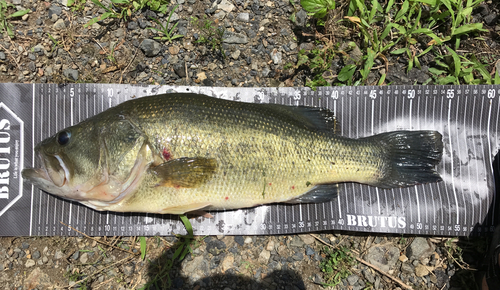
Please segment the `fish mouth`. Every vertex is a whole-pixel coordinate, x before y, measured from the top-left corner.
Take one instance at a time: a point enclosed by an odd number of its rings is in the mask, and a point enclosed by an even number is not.
[[[26,168],[28,169],[23,169],[21,173],[23,178],[31,181],[35,181],[39,179],[50,180],[50,178],[45,169],[41,168]]]
[[[30,168],[22,170],[22,177],[40,185],[45,183],[50,182],[57,187],[62,187],[66,182],[69,178],[69,170],[65,165],[61,157],[57,155],[45,155],[39,153],[38,156],[41,161],[41,168]]]

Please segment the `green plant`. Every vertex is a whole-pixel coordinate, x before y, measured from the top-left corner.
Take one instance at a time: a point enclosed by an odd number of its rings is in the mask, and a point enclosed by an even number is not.
[[[11,14],[7,15],[8,11],[9,8],[13,8],[16,7],[12,4],[8,3],[4,0],[0,0],[0,29],[2,33],[6,31],[8,35],[11,39],[15,37],[13,30],[12,32],[12,24],[11,24],[7,21],[12,18],[20,17],[30,12],[30,10],[29,9],[23,10],[18,11]]]
[[[324,47],[316,48],[309,51],[304,50],[300,50],[297,57],[297,64],[293,67],[296,69],[304,65],[310,68],[313,75],[312,79],[306,81],[306,85],[314,90],[320,86],[326,86],[330,84],[323,78],[323,73],[330,70],[331,61],[335,55],[335,49],[330,45],[325,45]]]
[[[289,18],[291,22],[292,21],[294,24],[296,21],[296,17],[297,7],[294,1],[295,0],[289,0],[289,1],[292,6],[294,10],[291,14]]]
[[[419,57],[423,56],[431,50],[434,44],[441,44],[442,42],[440,38],[428,27],[422,27],[421,17],[422,13],[422,5],[418,1],[412,2],[408,1],[404,1],[394,19],[394,23],[390,23],[390,28],[394,27],[400,35],[398,39],[395,41],[394,45],[396,45],[402,41],[404,41],[403,47],[392,51],[391,54],[401,54],[406,53],[409,61],[407,69],[408,73],[414,66],[414,65],[420,69]],[[416,55],[416,50],[413,46],[417,44],[417,38],[423,34],[433,39],[432,40],[424,51]],[[395,1],[391,1],[390,5]]]
[[[179,5],[177,4],[171,11],[168,17],[167,24],[163,26],[160,21],[154,18],[150,17],[153,20],[162,28],[160,29],[155,28],[151,27],[148,27],[148,29],[151,29],[159,32],[164,34],[164,36],[154,37],[154,39],[165,41],[166,39],[167,43],[169,43],[173,40],[178,38],[182,38],[184,36],[179,34],[173,35],[172,35],[174,31],[178,24],[178,22],[174,24],[170,30],[168,28],[168,23],[170,23],[170,20],[172,15]]]
[[[146,5],[153,11],[157,11],[161,13],[166,13],[168,10],[168,5],[169,1],[165,0],[144,0],[141,2],[146,2]],[[145,6],[143,6],[139,9],[141,9]]]
[[[116,59],[115,56],[115,49],[117,48],[118,44],[119,43],[114,43],[111,48],[111,50],[107,56],[106,56],[108,60],[112,63],[116,65],[118,64]]]
[[[353,84],[353,76],[356,71],[357,67],[356,65],[352,64],[348,65],[347,65],[342,68],[337,77],[337,80],[342,83],[346,83],[349,87],[350,86]]]
[[[56,40],[51,34],[47,33],[47,34],[49,38],[53,43],[53,45],[51,51],[52,53],[56,47],[61,45],[61,41]]]
[[[445,42],[455,38],[456,40],[455,49],[458,49],[460,40],[459,36],[466,34],[473,33],[471,32],[488,31],[483,29],[482,23],[470,23],[473,9],[477,7],[483,0],[465,0],[467,1],[459,0],[427,0],[432,2],[434,8],[432,11],[432,17],[437,20],[443,20],[450,16],[451,20],[450,34],[441,39]],[[440,11],[441,7],[441,4],[446,7],[447,11],[443,13]]]
[[[78,284],[73,286],[74,287],[77,289],[82,290],[88,290],[87,285],[89,281],[88,282],[88,277],[86,278],[84,274],[80,272],[77,268],[72,269],[74,270],[68,270],[65,274],[69,281],[75,282],[80,281]]]
[[[328,12],[329,11],[335,9],[335,1],[333,0],[301,0],[300,2],[305,11],[307,11],[309,15],[313,15],[314,17],[318,19],[318,24],[320,25],[324,25],[324,21],[323,20],[326,16]]]
[[[223,28],[214,26],[212,21],[205,16],[204,17],[203,21],[195,17],[191,17],[191,24],[199,30],[200,34],[199,38],[194,42],[200,44],[206,44],[211,46],[212,51],[220,51],[222,56],[225,57],[225,54],[222,45],[224,32],[225,32]]]
[[[309,67],[311,72],[311,77],[306,81],[306,85],[314,89],[318,86],[329,85],[329,80],[332,76],[329,67],[334,56],[340,53],[345,55],[344,60],[345,65],[337,75],[336,85],[360,85],[366,82],[377,60],[384,62],[388,68],[389,62],[386,56],[389,52],[394,55],[401,55],[408,60],[407,72],[416,67],[420,69],[420,58],[430,52],[439,51],[435,46],[440,46],[451,40],[455,40],[455,51],[460,46],[460,35],[483,31],[481,23],[470,23],[472,11],[482,1],[476,0],[387,0],[383,6],[376,0],[367,1],[359,0],[350,0],[346,19],[358,28],[358,34],[362,40],[359,46],[362,52],[362,57],[352,62],[347,55],[346,51],[331,49],[332,40],[325,37],[318,37],[324,46],[318,49],[298,52],[297,63],[293,69]],[[439,83],[496,83],[496,77],[489,76],[484,65],[473,57],[466,58],[448,50],[448,55],[442,61],[445,65],[438,64],[438,68],[433,69],[433,78]],[[334,0],[302,0],[301,4],[308,13],[320,19],[328,15],[329,9],[335,8]],[[377,83],[383,85],[386,75],[382,74]],[[326,30],[323,36],[331,35],[332,31]],[[447,72],[452,73],[447,76],[441,76]],[[288,64],[287,69],[293,68]]]
[[[326,257],[320,264],[321,271],[324,273],[324,277],[327,283],[324,283],[323,286],[335,286],[342,282],[341,280],[348,277],[351,274],[350,269],[355,263],[355,258],[351,254],[349,248],[342,246],[338,249],[332,249],[325,246],[324,251]]]
[[[87,1],[85,0],[68,0],[67,3],[67,7],[71,7],[71,11],[74,11],[72,12],[83,10]]]
[[[255,269],[256,267],[257,269],[257,266],[246,260],[244,260],[241,262],[241,266],[247,271],[253,274]]]
[[[140,245],[141,259],[144,260],[146,256],[147,246],[146,238],[144,237],[140,237]]]
[[[117,1],[115,0],[110,0],[112,1],[109,5],[108,7],[104,6],[99,0],[91,0],[94,4],[100,7],[106,11],[106,12],[101,15],[98,17],[92,18],[89,22],[84,25],[85,28],[94,24],[100,21],[102,21],[108,18],[120,18],[121,14],[116,12],[113,7],[113,1]]]
[[[107,258],[106,252],[103,248],[98,245],[97,246],[98,248],[101,253],[101,255],[105,258]]]
[[[446,47],[449,53],[448,55],[436,55],[435,61],[439,68],[432,67],[428,70],[433,74],[436,84],[500,84],[500,77],[497,71],[493,77],[492,77],[483,64],[472,54],[468,57],[460,55],[452,49],[448,47]]]
[[[179,242],[176,249],[171,258],[166,261],[166,263],[158,263],[158,271],[147,284],[140,288],[142,290],[150,289],[149,288],[154,285],[158,289],[170,289],[171,285],[170,271],[176,261],[182,261],[188,253],[192,253],[194,248],[198,247],[201,239],[202,241],[204,237],[199,240],[194,238],[193,229],[191,224],[188,218],[184,215],[179,216],[185,227],[188,235],[175,235],[179,238]],[[166,279],[166,284],[162,285],[158,285],[165,279]],[[141,258],[142,256],[142,250],[143,244],[141,240]]]
[[[388,50],[396,44],[391,39],[387,40],[385,39],[389,37],[391,30],[394,26],[390,18],[386,16],[393,7],[394,1],[390,0],[385,9],[375,0],[371,0],[371,7],[361,0],[352,0],[350,3],[347,19],[358,27],[364,40],[363,44],[367,45],[366,50],[366,54],[363,56],[364,62],[362,69],[360,70],[361,78],[360,84],[366,80],[374,64],[376,58],[380,58],[386,62],[388,60],[382,55]],[[383,30],[381,32],[373,25],[378,22],[383,22]],[[355,12],[358,12],[358,16],[354,16]],[[385,75],[381,78],[385,79]]]
[[[148,6],[151,10],[160,12],[161,13],[165,13],[168,8],[168,2],[165,0],[110,0],[110,4],[106,7],[98,0],[90,0],[95,4],[106,11],[101,15],[92,19],[87,23],[83,27],[87,27],[97,22],[102,21],[108,18],[114,18],[127,20],[127,17],[131,17],[132,13],[144,8],[144,7]],[[69,2],[82,1],[84,0],[68,0]]]

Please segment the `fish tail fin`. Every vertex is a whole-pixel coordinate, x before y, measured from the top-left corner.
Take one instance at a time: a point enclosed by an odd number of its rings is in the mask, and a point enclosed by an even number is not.
[[[395,131],[376,135],[369,138],[381,145],[386,154],[384,157],[385,163],[384,169],[379,179],[373,185],[378,187],[387,188],[404,187],[419,184],[437,182],[442,180],[435,168],[440,162],[442,157],[443,149],[442,135],[436,131]]]

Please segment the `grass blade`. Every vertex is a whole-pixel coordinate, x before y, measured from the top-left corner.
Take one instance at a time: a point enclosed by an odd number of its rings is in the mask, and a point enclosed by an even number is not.
[[[104,6],[100,1],[96,0],[91,0],[94,4],[106,10],[107,11],[109,11],[109,9]]]
[[[404,48],[398,49],[391,52],[391,54],[397,54],[395,55],[400,54],[401,54],[407,51],[409,49],[405,47]]]
[[[437,76],[438,76],[445,73],[447,72],[444,70],[440,70],[436,68],[431,67],[427,69],[429,70],[428,71]]]
[[[494,82],[495,86],[496,85],[500,84],[500,76],[497,70],[495,73]]]
[[[477,59],[473,54],[471,57],[471,59],[474,68],[479,71],[484,80],[488,83],[486,84],[490,84],[492,83],[491,76],[483,64],[479,61]]]
[[[379,86],[383,85],[384,81],[385,83],[386,74],[382,74],[381,78],[380,78],[378,83],[376,84]]]
[[[474,23],[470,24],[467,24],[455,29],[452,33],[452,36],[456,36],[460,35],[465,34],[476,31],[486,31],[488,30],[484,30],[483,27],[482,23]]]
[[[146,255],[146,251],[147,247],[146,238],[142,236],[141,238],[140,236],[140,247],[141,255],[141,259],[144,260]]]
[[[18,17],[22,16],[30,12],[32,10],[27,9],[25,10],[18,11],[8,16],[7,18],[11,18]]]
[[[442,78],[440,78],[438,80],[438,84],[443,85],[456,83],[457,81],[456,77],[450,75]]]
[[[461,65],[460,58],[456,52],[450,48],[448,47],[446,47],[449,52],[451,55],[453,59],[454,65],[454,71],[453,75],[456,77],[458,77],[461,69]]]
[[[188,234],[188,237],[192,238],[194,236],[193,233],[193,229],[191,224],[188,218],[184,215],[181,215],[179,216],[185,227]]]
[[[416,0],[414,1],[419,2],[427,4],[432,7],[435,7],[437,3],[436,4],[436,0]]]
[[[402,6],[401,9],[402,10],[399,10],[394,20],[396,22],[398,22],[407,12],[409,8],[409,1],[404,1]]]
[[[367,78],[373,66],[375,57],[376,56],[376,52],[370,48],[368,48],[367,51],[367,58],[365,62],[365,64],[363,68],[360,72],[362,76],[363,81],[365,81]]]
[[[388,14],[395,2],[395,0],[389,0],[387,5],[386,8],[385,13]]]
[[[354,74],[356,70],[356,65],[350,64],[352,65],[347,65],[342,68],[337,77],[337,80],[341,82],[344,82],[351,79]]]

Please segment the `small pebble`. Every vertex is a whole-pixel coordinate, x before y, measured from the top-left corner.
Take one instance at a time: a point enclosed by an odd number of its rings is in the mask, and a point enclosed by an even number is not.
[[[28,268],[36,265],[36,262],[32,259],[28,259],[25,264],[25,268],[26,267]]]

